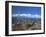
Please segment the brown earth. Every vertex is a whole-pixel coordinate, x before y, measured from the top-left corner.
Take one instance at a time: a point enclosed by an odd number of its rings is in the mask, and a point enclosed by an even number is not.
[[[13,26],[12,27],[12,31],[17,31],[28,30],[40,30],[41,29],[41,25],[40,21],[35,22],[31,22],[27,21],[29,22],[25,21],[27,22],[18,22]]]

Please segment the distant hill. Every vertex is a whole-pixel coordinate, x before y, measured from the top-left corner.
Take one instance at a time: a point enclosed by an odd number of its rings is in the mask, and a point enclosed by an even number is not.
[[[17,20],[22,21],[33,21],[38,22],[36,21],[41,21],[41,18],[34,18],[22,16],[18,16],[20,17],[12,17],[12,25],[13,23],[14,25]]]

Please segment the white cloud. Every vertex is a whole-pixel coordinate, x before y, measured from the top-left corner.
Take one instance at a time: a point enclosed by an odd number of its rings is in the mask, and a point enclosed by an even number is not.
[[[15,14],[11,16],[14,16],[12,17],[20,16],[24,16],[32,18],[41,18],[41,16],[36,14],[35,15],[29,14]]]

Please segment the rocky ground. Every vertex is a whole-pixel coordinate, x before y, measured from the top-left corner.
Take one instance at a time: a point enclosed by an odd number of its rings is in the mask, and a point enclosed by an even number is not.
[[[29,21],[25,21],[27,22],[15,22],[17,23],[13,26],[12,27],[12,31],[18,31],[29,30],[40,30],[41,29],[41,25],[40,21],[35,22]]]

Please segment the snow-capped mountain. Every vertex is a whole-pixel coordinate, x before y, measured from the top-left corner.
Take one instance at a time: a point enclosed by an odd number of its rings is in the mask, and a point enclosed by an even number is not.
[[[14,17],[23,17],[34,18],[41,18],[41,16],[36,14],[35,15],[29,14],[15,14],[11,16]]]

